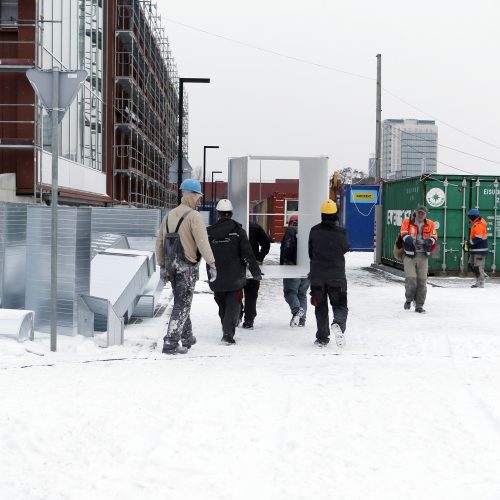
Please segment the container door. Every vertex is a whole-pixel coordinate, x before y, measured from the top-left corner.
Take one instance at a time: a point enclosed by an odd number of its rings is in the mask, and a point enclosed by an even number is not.
[[[393,254],[393,249],[395,241],[399,233],[401,225],[404,219],[410,216],[418,205],[422,203],[422,184],[420,178],[411,178],[398,181],[388,182],[383,185],[383,192],[382,196],[383,204],[383,228],[382,251],[382,259],[383,263],[402,268],[402,263],[396,260]]]
[[[378,202],[379,187],[370,185],[360,185],[352,186],[348,185],[343,198],[341,219],[343,227],[346,228],[351,251],[373,251],[374,241],[374,237],[375,207]]]
[[[467,267],[462,250],[462,246],[464,239],[464,218],[467,206],[467,179],[456,176],[443,177],[435,176],[431,179],[427,179],[425,185],[425,203],[428,209],[428,218],[435,222],[438,235],[438,245],[429,259],[429,273],[448,272],[460,273]]]
[[[487,227],[488,243],[490,251],[485,264],[485,270],[491,272],[496,272],[500,256],[498,250],[496,243],[500,233],[499,221],[500,215],[499,211],[500,205],[500,192],[498,186],[498,180],[493,177],[485,177],[483,178],[473,178],[469,181],[471,194],[468,208],[478,208],[482,217],[487,221]],[[468,238],[470,228],[470,224],[466,216],[467,221],[466,238]]]

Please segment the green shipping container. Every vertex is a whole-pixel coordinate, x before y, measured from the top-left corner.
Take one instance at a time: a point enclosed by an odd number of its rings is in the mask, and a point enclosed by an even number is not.
[[[500,235],[500,193],[497,178],[492,176],[449,176],[434,174],[388,182],[383,185],[383,196],[382,263],[403,269],[402,264],[394,258],[393,247],[404,219],[410,216],[418,205],[423,204],[428,208],[428,218],[435,222],[438,234],[438,246],[429,259],[429,274],[466,274],[468,254],[462,251],[463,243],[468,239],[470,227],[467,211],[473,208],[479,208],[482,217],[487,221],[489,252],[485,268],[488,273],[496,273],[500,256],[497,251],[497,239]]]

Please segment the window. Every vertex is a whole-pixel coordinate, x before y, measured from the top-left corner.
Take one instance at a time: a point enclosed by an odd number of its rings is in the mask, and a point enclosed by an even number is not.
[[[299,211],[298,206],[298,200],[296,200],[286,199],[284,205],[285,211],[284,226],[288,226],[289,218],[293,215],[298,215]]]
[[[18,0],[0,0],[0,26],[4,27],[7,26],[17,26],[18,20]]]

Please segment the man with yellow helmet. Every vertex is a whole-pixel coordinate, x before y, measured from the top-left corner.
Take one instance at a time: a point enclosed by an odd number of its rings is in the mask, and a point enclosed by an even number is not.
[[[329,342],[330,331],[329,322],[328,299],[333,309],[333,322],[331,327],[337,346],[341,347],[345,345],[345,331],[348,312],[347,301],[347,282],[345,272],[345,262],[344,255],[349,249],[345,230],[339,227],[336,203],[330,199],[321,204],[321,223],[311,228],[309,236],[309,244],[311,295],[311,302],[315,307],[315,313],[317,325],[316,344],[320,346],[326,346]]]

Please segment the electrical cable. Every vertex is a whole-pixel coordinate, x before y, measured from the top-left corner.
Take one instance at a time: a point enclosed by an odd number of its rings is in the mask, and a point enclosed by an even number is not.
[[[166,20],[189,29],[206,34],[210,36],[214,37],[263,52],[287,59],[332,71],[366,80],[376,81],[375,78],[344,70],[331,66],[311,61],[306,59],[300,58],[262,47],[208,31],[167,17]],[[484,144],[500,150],[500,146],[484,140],[457,127],[445,121],[438,118],[407,101],[385,87],[380,87],[384,92],[408,106],[452,129],[460,133]]]

